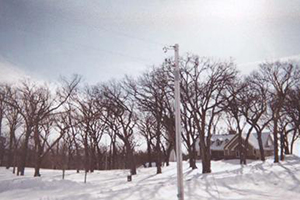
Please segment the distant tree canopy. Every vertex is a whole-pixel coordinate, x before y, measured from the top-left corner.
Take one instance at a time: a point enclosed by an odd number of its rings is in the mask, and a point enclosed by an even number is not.
[[[104,169],[129,169],[132,175],[136,174],[136,167],[146,163],[157,168],[156,173],[162,173],[163,163],[169,164],[169,156],[175,145],[174,86],[174,62],[168,58],[161,66],[151,68],[136,78],[128,77],[118,81],[114,80],[99,84],[82,86],[80,76],[75,76],[69,80],[63,80],[56,90],[48,86],[28,81],[24,81],[16,85],[6,84],[0,85],[0,164],[8,168],[13,167],[13,172],[24,176],[25,167],[35,167],[34,176],[40,176],[40,168],[72,169],[85,170],[86,173]],[[294,142],[299,137],[300,129],[300,75],[299,66],[291,61],[285,62],[278,61],[262,63],[257,70],[246,76],[242,76],[237,70],[235,63],[231,60],[224,61],[205,58],[201,58],[195,55],[188,55],[180,58],[181,90],[182,137],[191,169],[196,169],[196,159],[202,158],[202,173],[211,173],[211,136],[220,132],[219,125],[227,123],[227,133],[234,133],[239,135],[239,148],[241,164],[246,164],[247,154],[247,140],[252,132],[256,132],[260,150],[261,160],[265,160],[264,152],[261,139],[261,133],[266,130],[272,131],[274,140],[274,163],[284,159],[284,155],[292,153]],[[246,143],[242,143],[242,133],[246,133]],[[144,151],[140,149],[139,145],[145,145]],[[197,153],[197,146],[201,147]]]

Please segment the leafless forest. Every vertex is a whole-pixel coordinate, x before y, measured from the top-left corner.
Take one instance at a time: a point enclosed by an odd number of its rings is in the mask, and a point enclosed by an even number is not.
[[[24,175],[26,166],[35,168],[34,176],[40,176],[40,168],[70,169],[85,170],[86,173],[105,169],[129,169],[132,175],[136,174],[136,168],[146,163],[157,168],[157,173],[162,173],[162,164],[168,165],[170,152],[174,147],[175,140],[174,95],[173,63],[172,59],[167,59],[161,66],[152,68],[135,78],[127,76],[121,80],[114,80],[94,85],[87,85],[83,83],[78,75],[63,79],[55,87],[26,80],[13,84],[1,84],[0,89],[0,165],[13,168],[13,172],[18,175]],[[284,159],[286,154],[291,154],[294,141],[298,138],[300,130],[300,75],[299,66],[292,61],[262,62],[257,70],[246,76],[242,75],[236,70],[234,61],[228,60],[215,60],[207,58],[200,58],[194,55],[188,55],[180,59],[181,77],[181,93],[182,135],[185,148],[184,159],[188,160],[191,168],[196,169],[195,163],[197,158],[196,145],[199,141],[203,173],[211,173],[210,137],[214,134],[233,132],[239,135],[240,140],[239,147],[241,164],[246,164],[247,139],[252,132],[257,132],[260,149],[261,159],[265,160],[264,151],[260,137],[263,130],[272,132],[274,140],[274,163]],[[241,139],[242,133],[247,133],[246,142]],[[226,130],[220,131],[220,124],[226,125]]]

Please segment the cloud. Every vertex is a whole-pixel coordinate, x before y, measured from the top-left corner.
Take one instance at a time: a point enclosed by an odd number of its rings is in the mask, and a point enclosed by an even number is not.
[[[253,71],[258,69],[258,68],[261,63],[267,62],[282,61],[282,62],[287,61],[291,61],[299,65],[300,65],[300,54],[296,55],[293,55],[284,57],[276,58],[269,58],[264,60],[252,62],[239,64],[237,65],[238,67],[244,75],[248,74]]]
[[[9,62],[2,60],[0,60],[0,83],[15,83],[21,81],[19,80],[27,79],[31,79],[31,77],[23,71],[16,66]]]
[[[296,55],[295,55],[284,57],[278,59],[281,61],[292,61],[298,63],[296,64],[300,64],[300,54]]]

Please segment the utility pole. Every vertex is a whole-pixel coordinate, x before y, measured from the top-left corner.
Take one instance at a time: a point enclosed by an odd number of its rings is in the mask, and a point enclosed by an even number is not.
[[[170,48],[174,49],[175,55],[175,67],[174,71],[175,81],[175,118],[176,138],[176,147],[177,167],[177,179],[178,195],[177,193],[178,200],[184,200],[184,191],[183,180],[182,159],[182,153],[181,146],[182,142],[181,133],[181,122],[180,101],[180,79],[179,58],[179,46],[180,45],[176,44]],[[169,48],[164,47],[164,51],[166,52]]]

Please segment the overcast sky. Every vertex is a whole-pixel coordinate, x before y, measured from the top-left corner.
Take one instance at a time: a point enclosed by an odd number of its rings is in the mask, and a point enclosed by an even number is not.
[[[189,52],[204,56],[226,59],[231,57],[235,59],[239,69],[245,73],[250,72],[255,65],[247,64],[270,59],[300,55],[300,0],[154,0],[115,0],[111,1],[99,0],[0,0],[0,79],[7,78],[12,70],[20,74],[24,73],[36,78],[48,80],[55,80],[61,75],[66,75],[76,73],[81,74],[87,82],[94,83],[112,78],[120,78],[126,74],[136,75],[152,65],[158,65],[167,56],[172,56],[171,52],[164,54],[162,50],[164,45],[180,44],[180,54]]]

